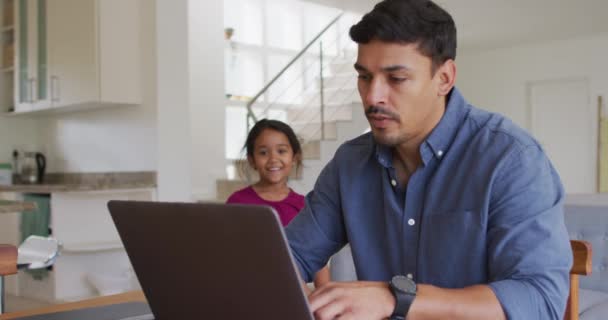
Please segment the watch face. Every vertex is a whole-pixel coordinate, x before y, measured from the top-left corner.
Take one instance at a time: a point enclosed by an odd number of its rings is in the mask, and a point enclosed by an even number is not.
[[[394,276],[391,281],[394,287],[404,292],[409,293],[415,294],[416,292],[416,285],[414,281],[404,276]]]

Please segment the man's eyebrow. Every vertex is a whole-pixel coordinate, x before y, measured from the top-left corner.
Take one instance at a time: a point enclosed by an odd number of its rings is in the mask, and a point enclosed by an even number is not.
[[[367,72],[368,70],[364,67],[361,65],[357,63],[355,63],[354,66],[355,70],[363,72]]]
[[[402,71],[403,70],[407,71],[412,70],[406,66],[402,65],[390,65],[392,66],[383,67],[382,70],[386,72]]]
[[[407,71],[412,70],[406,66],[402,65],[392,65],[390,66],[384,67],[383,66],[382,71],[386,72],[403,71],[401,70]],[[369,72],[366,68],[361,65],[355,62],[354,67],[357,71],[365,72]]]

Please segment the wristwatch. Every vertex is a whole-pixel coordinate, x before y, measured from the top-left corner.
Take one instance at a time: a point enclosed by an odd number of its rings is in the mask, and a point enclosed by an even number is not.
[[[389,287],[396,300],[395,308],[391,316],[390,315],[390,320],[404,320],[406,317],[411,305],[416,297],[416,283],[411,279],[402,275],[398,275],[393,277],[389,283]]]

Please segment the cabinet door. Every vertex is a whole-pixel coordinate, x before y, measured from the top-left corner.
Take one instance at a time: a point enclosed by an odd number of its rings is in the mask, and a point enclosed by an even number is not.
[[[131,189],[129,190],[113,190],[82,192],[67,192],[53,193],[51,197],[51,222],[54,237],[63,243],[64,251],[77,252],[91,252],[118,248],[123,247],[106,204],[111,200],[124,200],[153,201],[155,197],[155,189]]]
[[[50,106],[50,102],[48,94],[47,50],[46,23],[46,0],[19,0],[17,6],[17,41],[18,45],[17,52],[17,67],[18,71],[16,77],[16,111],[19,112],[46,108]]]
[[[35,42],[35,49],[36,55],[33,60],[36,62],[32,64],[34,79],[33,87],[35,102],[34,109],[44,109],[50,107],[49,84],[48,66],[47,62],[48,58],[47,49],[47,14],[46,10],[47,6],[47,0],[35,0],[35,15],[34,19],[36,27]]]
[[[80,104],[99,100],[98,77],[99,67],[97,54],[98,50],[97,22],[97,0],[52,0],[52,5],[47,7],[48,57],[51,90],[50,94],[53,107],[68,105]]]
[[[17,68],[15,80],[16,83],[15,88],[15,111],[19,112],[24,111],[30,111],[33,101],[33,94],[31,86],[30,61],[31,53],[30,55],[29,38],[31,27],[28,22],[30,17],[29,11],[30,1],[26,0],[18,0],[16,11],[17,14],[16,35],[17,46],[16,51],[16,56]]]

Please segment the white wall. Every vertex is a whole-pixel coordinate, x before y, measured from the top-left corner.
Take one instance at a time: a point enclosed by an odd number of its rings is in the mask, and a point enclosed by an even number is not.
[[[574,78],[579,79],[583,78],[588,80],[591,104],[595,107],[597,96],[601,95],[608,98],[608,64],[605,59],[608,55],[608,34],[600,34],[592,36],[582,37],[567,40],[556,41],[476,53],[464,52],[457,58],[458,74],[456,83],[470,103],[479,107],[504,114],[523,127],[529,130],[527,84],[537,81],[556,80]],[[594,114],[594,119],[589,125],[593,127],[594,133],[597,127],[597,115]],[[585,128],[564,128],[564,135],[569,132],[584,129]],[[572,164],[567,170],[577,170],[576,164]],[[590,158],[595,159],[596,151],[594,150]],[[592,145],[596,145],[597,138],[593,138]]]
[[[197,199],[205,199],[212,200],[216,198],[216,180],[226,176],[225,140],[226,106],[224,72],[224,50],[225,46],[224,35],[224,8],[222,0],[189,0],[188,14],[189,32],[190,110],[192,161],[192,195]]]
[[[221,0],[157,0],[158,97],[158,194],[159,200],[188,201],[194,198],[211,200],[216,198],[216,179],[225,177],[224,127],[225,123],[223,12],[223,4]]]
[[[157,141],[156,117],[157,113],[156,93],[155,24],[155,7],[153,2],[141,0],[141,31],[142,95],[143,101],[142,105],[76,112],[42,117],[38,122],[41,128],[40,141],[47,153],[48,171],[53,172],[97,172],[120,171],[156,171]]]
[[[605,59],[608,55],[608,33],[594,36],[502,49],[477,53],[460,53],[456,60],[458,69],[457,85],[471,103],[479,107],[505,114],[523,127],[527,127],[527,111],[526,83],[534,81],[573,78],[588,78],[590,82],[590,91],[592,97],[599,95],[608,96],[608,64]]]
[[[191,161],[189,109],[188,43],[188,21],[187,16],[188,0],[175,1],[171,0],[156,0],[156,20],[158,82],[157,86],[158,108],[158,117],[157,121],[158,131],[158,189],[157,194],[160,201],[188,201],[192,192],[191,181],[192,161]]]
[[[36,120],[10,117],[0,117],[0,163],[8,162],[12,162],[12,152],[14,148],[38,148],[38,134],[39,128]]]

